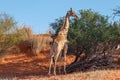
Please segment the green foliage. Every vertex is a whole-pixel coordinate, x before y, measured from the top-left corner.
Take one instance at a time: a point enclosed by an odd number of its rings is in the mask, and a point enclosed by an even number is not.
[[[68,37],[69,40],[71,45],[77,47],[81,46],[85,46],[96,42],[103,42],[113,39],[120,37],[120,28],[119,30],[120,26],[119,23],[113,23],[113,24],[108,22],[108,16],[104,16],[98,13],[93,11],[90,9],[88,10],[80,10],[79,13],[79,17],[80,17],[78,21],[77,21],[73,19],[70,20],[70,26],[69,30]],[[56,25],[51,25],[52,27],[55,31],[56,32],[58,32],[59,28],[61,25],[63,21],[63,18],[59,18],[61,19],[57,19],[54,23],[51,23]]]
[[[120,16],[120,6],[119,6],[115,9],[113,9],[114,13],[112,13],[116,16]]]
[[[7,49],[8,48],[21,42],[22,41],[24,41],[31,37],[32,37],[33,33],[32,35],[32,29],[30,27],[24,26],[25,27],[16,28],[9,34],[7,36],[4,41],[4,45]]]
[[[115,39],[120,37],[120,27],[119,23],[114,22],[114,23],[109,25],[106,29],[106,31],[105,31],[103,36],[104,36],[106,40],[110,40]]]
[[[8,15],[4,13],[5,14],[0,14],[0,37],[4,36],[2,35],[8,32],[6,31],[8,31],[13,27],[14,27],[16,23],[13,19],[13,18]]]
[[[25,40],[30,38],[33,37],[33,33],[31,27],[24,25],[23,27],[17,28],[15,29],[13,33],[17,36],[21,37],[19,39]]]
[[[61,18],[54,20],[56,21],[50,24],[50,25],[52,28],[55,35],[56,36],[57,35],[60,28],[63,24],[64,20],[63,21],[64,17],[59,17]]]

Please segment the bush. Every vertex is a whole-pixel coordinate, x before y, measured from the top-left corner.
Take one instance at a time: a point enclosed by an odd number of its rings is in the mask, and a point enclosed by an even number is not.
[[[4,13],[2,14],[1,12],[0,17],[0,54],[4,52],[5,52],[6,49],[12,45],[10,45],[8,44],[8,40],[7,40],[10,32],[12,28],[14,28],[16,24],[16,23],[13,18],[8,15],[9,14]],[[9,42],[11,39],[10,37],[10,39]]]
[[[45,49],[49,42],[49,36],[47,35],[48,36],[38,35],[32,35],[34,36],[30,38],[25,40],[25,41],[20,42],[18,46],[20,48],[21,52],[27,53],[27,55],[37,55],[42,51]]]

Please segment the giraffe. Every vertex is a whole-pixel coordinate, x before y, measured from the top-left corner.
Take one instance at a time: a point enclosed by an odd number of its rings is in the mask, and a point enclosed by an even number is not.
[[[60,56],[62,49],[63,51],[64,55],[63,53],[64,57],[64,72],[66,75],[66,55],[68,47],[67,42],[68,44],[67,35],[69,27],[69,17],[71,16],[76,18],[77,20],[78,18],[78,17],[74,11],[73,11],[71,7],[69,11],[68,10],[65,17],[64,22],[62,26],[58,32],[58,34],[54,40],[53,38],[53,42],[50,47],[50,63],[48,75],[49,74],[50,76],[51,72],[51,67],[53,63],[54,65],[54,75],[56,75],[56,65],[58,58]]]

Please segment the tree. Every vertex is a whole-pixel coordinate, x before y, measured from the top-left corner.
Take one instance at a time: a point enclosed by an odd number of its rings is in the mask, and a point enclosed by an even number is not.
[[[116,24],[110,24],[108,21],[108,16],[105,16],[93,11],[91,9],[87,10],[80,10],[79,13],[79,17],[78,21],[77,21],[73,19],[70,20],[70,26],[68,34],[69,45],[69,49],[71,53],[71,49],[76,56],[76,58],[75,63],[83,52],[87,53],[86,54],[85,56],[86,58],[84,59],[89,58],[91,57],[89,56],[93,56],[96,52],[95,44],[96,46],[99,43],[106,42],[112,39],[114,39],[120,36],[118,29],[119,25],[118,24],[114,25]],[[55,33],[56,35],[57,33],[59,29],[59,28],[63,22],[64,17],[62,18],[56,19],[56,21],[51,25]]]
[[[0,17],[0,50],[4,47],[6,47],[4,45],[6,44],[4,44],[6,40],[5,40],[7,36],[11,29],[15,27],[16,23],[13,18],[8,15],[9,14],[4,13],[2,14],[1,12]]]
[[[113,9],[114,12],[112,13],[116,16],[120,16],[120,6],[119,6],[115,9]]]
[[[89,57],[93,55],[93,52],[89,50],[92,50],[91,45],[92,47],[95,43],[100,42],[102,42],[104,39],[104,35],[106,27],[108,24],[108,18],[109,17],[105,16],[98,14],[100,13],[94,12],[91,10],[82,10],[78,13],[80,13],[80,18],[77,22],[75,21],[71,21],[73,22],[70,29],[72,29],[69,32],[68,36],[69,35],[68,39],[70,40],[71,47],[72,45],[73,47],[73,43],[74,45],[76,49],[77,50],[73,50],[76,51],[76,58],[75,62],[77,61],[81,53],[82,54],[84,51],[86,54],[86,58],[87,56]]]
[[[2,14],[0,14],[0,37],[4,34],[8,32],[11,28],[15,26],[16,22],[13,20],[14,19],[7,14],[5,13]]]

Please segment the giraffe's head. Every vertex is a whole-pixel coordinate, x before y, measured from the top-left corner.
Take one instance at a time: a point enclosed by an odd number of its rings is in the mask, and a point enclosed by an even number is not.
[[[68,16],[71,16],[76,18],[77,20],[78,18],[78,17],[76,13],[71,9],[73,8],[70,8],[70,9],[67,13]]]

